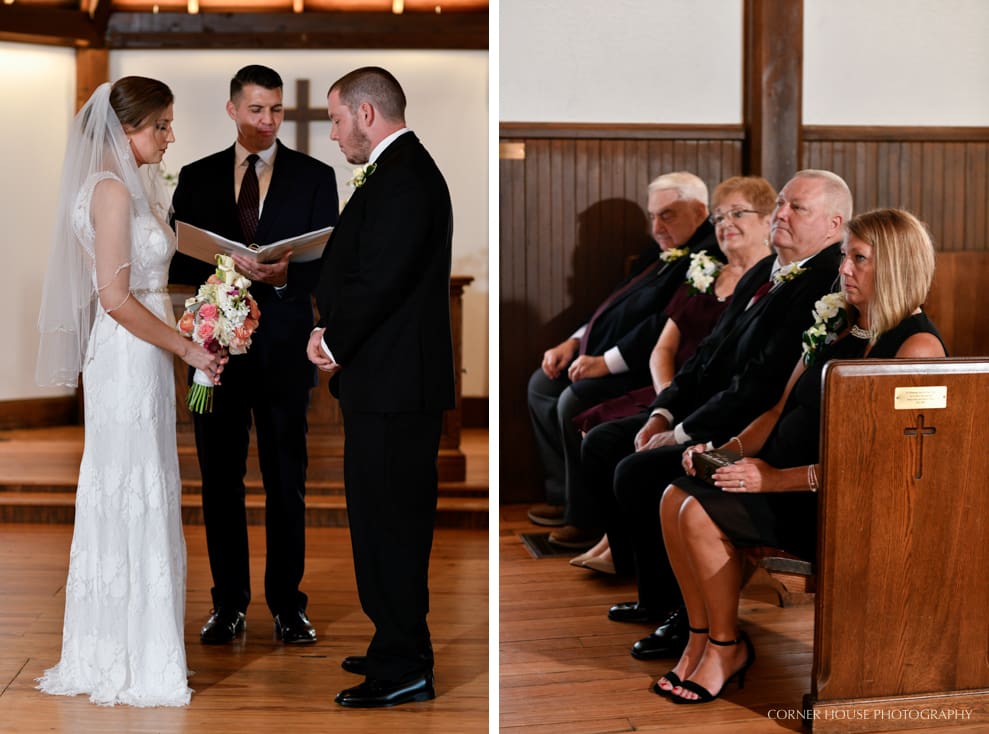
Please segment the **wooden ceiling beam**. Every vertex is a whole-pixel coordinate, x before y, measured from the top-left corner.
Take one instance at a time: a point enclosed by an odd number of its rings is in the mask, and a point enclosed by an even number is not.
[[[16,3],[12,5],[0,4],[0,41],[7,41],[78,47],[97,47],[102,45],[103,37],[97,25],[86,11],[25,5]]]
[[[340,49],[488,49],[488,12],[410,13],[402,14],[363,12],[250,13],[137,13],[115,12],[110,15],[106,36],[107,46],[112,49],[165,48],[215,49],[246,48],[290,49],[303,48]]]

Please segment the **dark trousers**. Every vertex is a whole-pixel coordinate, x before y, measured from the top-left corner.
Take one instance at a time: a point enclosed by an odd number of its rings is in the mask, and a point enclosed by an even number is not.
[[[367,677],[397,682],[432,670],[433,656],[426,618],[429,610],[428,570],[436,512],[438,475],[436,465],[442,421],[442,412],[385,414],[354,412],[344,408],[345,450],[345,487],[356,578],[361,607],[374,624],[375,632],[367,651]]]
[[[544,484],[548,503],[565,506],[565,524],[585,528],[600,527],[599,509],[593,495],[587,488],[581,464],[581,434],[572,421],[576,415],[608,399],[621,395],[639,385],[644,378],[640,372],[608,376],[571,383],[565,375],[554,380],[547,377],[541,369],[537,369],[529,379],[527,396],[530,415],[538,451],[544,472]]]
[[[223,385],[214,391],[213,413],[193,416],[202,481],[202,499],[208,552],[214,585],[211,591],[214,606],[246,612],[251,599],[244,479],[252,418],[256,433],[258,454],[265,494],[266,561],[264,585],[266,603],[273,615],[307,607],[307,596],[298,589],[305,570],[305,481],[307,466],[306,417],[309,395],[308,384],[288,381],[266,384],[252,380],[246,364],[232,364],[243,357],[233,357],[223,375]]]
[[[681,604],[682,598],[665,550],[659,519],[659,505],[663,492],[672,480],[683,475],[681,459],[684,446],[672,446],[641,452],[634,451],[634,437],[646,422],[647,413],[598,425],[585,436],[582,452],[582,461],[587,485],[598,504],[617,568],[622,572],[634,569],[638,584],[640,604],[662,611]]]

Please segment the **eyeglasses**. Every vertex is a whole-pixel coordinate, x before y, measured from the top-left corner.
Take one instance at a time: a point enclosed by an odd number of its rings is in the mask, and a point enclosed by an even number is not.
[[[733,220],[741,219],[745,214],[760,214],[762,213],[756,210],[740,209],[734,209],[723,213],[717,213],[711,214],[708,218],[709,222],[716,227],[721,224],[729,217]]]

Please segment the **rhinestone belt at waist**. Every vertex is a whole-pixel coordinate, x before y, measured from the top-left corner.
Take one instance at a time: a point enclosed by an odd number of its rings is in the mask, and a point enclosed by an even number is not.
[[[129,292],[134,295],[140,295],[160,293],[168,293],[168,286],[162,286],[160,287],[153,288],[133,289]]]

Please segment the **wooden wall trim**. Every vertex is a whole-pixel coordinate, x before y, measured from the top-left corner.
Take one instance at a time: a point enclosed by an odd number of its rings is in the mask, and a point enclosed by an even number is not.
[[[818,126],[803,126],[802,139],[806,142],[829,141],[872,141],[897,142],[989,142],[989,127],[935,126],[846,126],[820,125]]]
[[[501,139],[592,139],[615,140],[621,139],[636,140],[732,140],[743,141],[745,134],[744,127],[740,125],[687,125],[653,124],[529,122],[501,122],[499,133]]]
[[[38,428],[67,425],[76,425],[79,421],[79,402],[74,395],[62,397],[0,401],[0,430],[10,430],[30,428]]]

